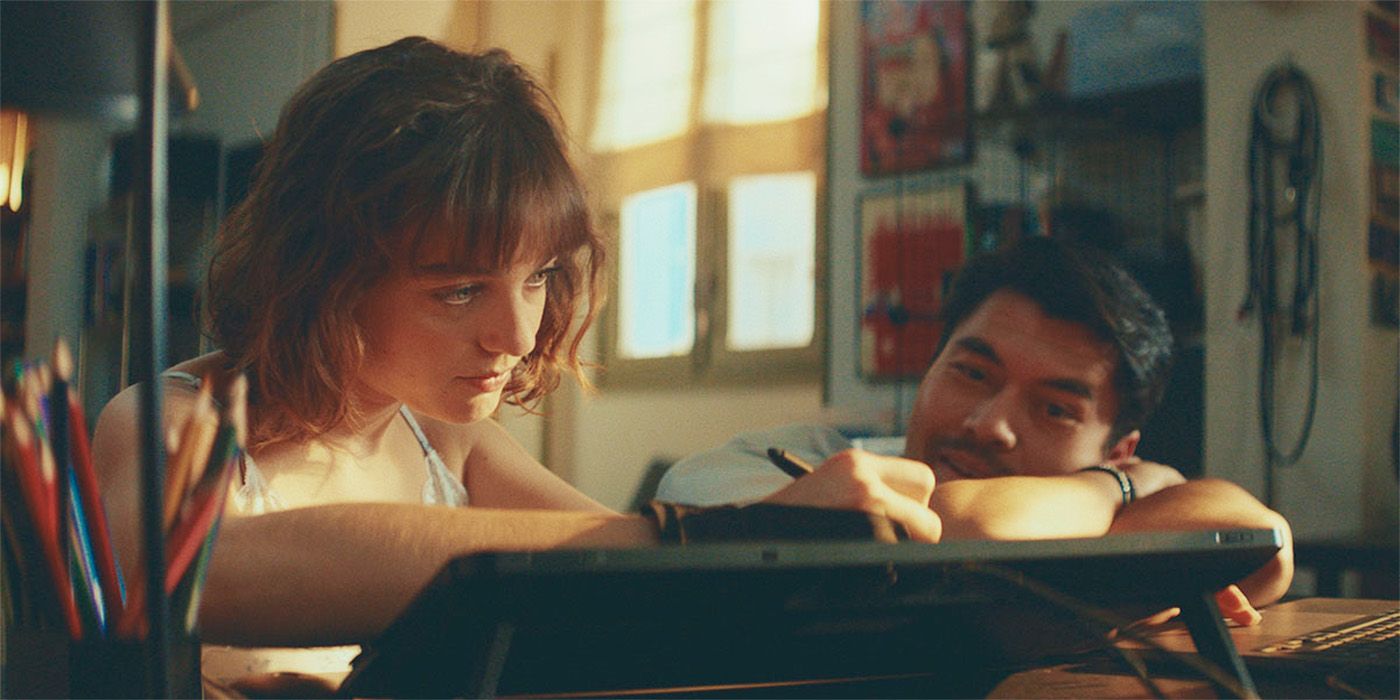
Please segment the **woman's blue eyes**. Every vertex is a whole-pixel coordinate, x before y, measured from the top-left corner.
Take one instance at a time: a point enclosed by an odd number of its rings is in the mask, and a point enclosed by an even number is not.
[[[469,284],[444,292],[439,295],[444,302],[455,305],[461,305],[470,301],[482,292],[485,285],[477,283]],[[529,289],[540,289],[546,287],[550,278],[560,271],[560,266],[550,266],[537,271],[525,280],[524,286]]]
[[[468,285],[463,287],[446,292],[442,294],[442,299],[449,303],[461,304],[470,301],[480,290],[480,285]]]

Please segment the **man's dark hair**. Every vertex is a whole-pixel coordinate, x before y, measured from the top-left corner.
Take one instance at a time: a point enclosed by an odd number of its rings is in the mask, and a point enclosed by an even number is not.
[[[940,354],[956,328],[994,293],[1005,289],[1032,299],[1048,317],[1085,325],[1100,339],[1113,345],[1118,356],[1113,379],[1120,403],[1109,440],[1110,444],[1143,425],[1161,400],[1170,367],[1173,339],[1165,314],[1141,286],[1113,259],[1094,249],[1051,238],[1035,237],[1022,240],[1010,247],[971,259],[957,275],[942,312],[944,326],[938,349]]]

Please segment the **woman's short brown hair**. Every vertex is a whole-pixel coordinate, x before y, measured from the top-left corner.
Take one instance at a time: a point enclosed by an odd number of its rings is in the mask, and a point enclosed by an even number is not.
[[[566,154],[556,107],[525,70],[500,49],[477,54],[458,52],[419,36],[338,59],[309,79],[289,101],[256,169],[247,198],[230,212],[217,237],[206,288],[211,336],[239,370],[249,373],[259,416],[252,427],[252,445],[304,438],[324,432],[349,416],[348,389],[365,351],[354,313],[364,294],[396,264],[413,264],[423,243],[445,237],[456,262],[481,268],[503,268],[522,252],[558,257],[560,272],[552,278],[535,348],[518,366],[504,393],[505,401],[526,407],[558,385],[561,368],[579,374],[578,347],[600,303],[604,248],[589,216],[584,190]],[[581,323],[573,324],[581,297],[589,302]]]

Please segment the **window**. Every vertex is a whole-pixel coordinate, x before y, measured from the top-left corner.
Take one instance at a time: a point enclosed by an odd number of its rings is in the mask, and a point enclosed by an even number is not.
[[[605,337],[606,381],[632,384],[819,377],[820,303],[817,292],[820,220],[818,195],[824,178],[826,85],[824,5],[818,0],[610,0],[602,5],[602,36],[593,124],[589,135],[593,185],[618,243],[616,274]]]
[[[622,0],[606,3],[605,10],[602,80],[597,123],[593,135],[593,149],[598,150],[615,150],[680,135],[686,130],[691,108],[690,81],[693,73],[695,0]]]
[[[649,358],[685,355],[694,344],[695,220],[695,188],[691,182],[630,195],[622,204],[619,243],[619,287],[630,292],[618,300],[619,314],[618,351],[623,358]]]
[[[806,347],[813,341],[815,330],[815,286],[816,176],[811,172],[736,177],[729,188],[729,243],[726,263],[730,281],[729,288],[726,340],[727,349],[738,351]]]

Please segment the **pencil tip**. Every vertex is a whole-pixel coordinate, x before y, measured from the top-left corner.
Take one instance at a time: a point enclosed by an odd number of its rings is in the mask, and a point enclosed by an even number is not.
[[[5,416],[5,424],[9,428],[11,437],[21,448],[27,448],[32,442],[32,435],[28,420],[13,413],[11,413]]]
[[[73,360],[71,351],[66,341],[61,337],[56,340],[53,352],[52,363],[54,371],[60,381],[66,382],[71,378],[73,369]]]

